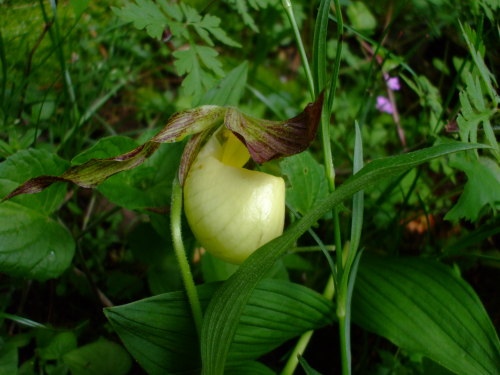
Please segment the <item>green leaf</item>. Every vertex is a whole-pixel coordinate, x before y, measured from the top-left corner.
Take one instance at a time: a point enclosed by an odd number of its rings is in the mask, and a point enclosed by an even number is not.
[[[63,357],[67,353],[76,349],[77,347],[77,339],[75,333],[67,331],[59,333],[53,337],[50,341],[47,346],[41,348],[39,347],[38,353],[40,357],[45,360],[57,360]]]
[[[326,48],[327,44],[326,42],[328,26],[328,18],[331,0],[321,0],[320,3],[316,19],[313,41],[313,48],[312,71],[316,91],[315,95],[318,95],[325,87],[326,79]]]
[[[68,166],[67,162],[55,155],[47,151],[34,149],[20,151],[9,157],[4,162],[0,163],[0,196],[5,196],[22,183],[33,177],[46,174],[55,175],[61,174]],[[47,215],[57,210],[64,200],[67,187],[62,185],[52,187],[46,191],[36,196],[28,196],[18,197],[13,201],[22,205]]]
[[[324,169],[314,158],[310,152],[307,150],[299,154],[283,159],[280,163],[282,174],[286,176],[288,181],[286,193],[286,202],[302,215],[306,214],[318,201],[325,198],[328,194],[328,187],[326,181]]]
[[[245,61],[229,72],[225,78],[221,80],[217,86],[206,93],[201,100],[199,104],[209,105],[230,106],[237,106],[244,92],[247,81],[248,65],[247,61]]]
[[[206,67],[213,71],[213,72],[219,76],[223,76],[224,72],[222,69],[222,65],[220,61],[216,57],[219,55],[217,51],[210,47],[197,45],[193,47],[195,49],[196,53],[199,57]]]
[[[18,375],[18,350],[15,346],[6,344],[1,341],[0,342],[0,374]]]
[[[276,375],[276,373],[261,363],[256,361],[249,361],[233,366],[229,366],[225,371],[224,375]]]
[[[203,280],[208,283],[213,282],[223,281],[227,279],[237,270],[239,266],[237,265],[226,262],[206,252],[201,259],[201,268],[203,276]]]
[[[478,75],[473,76],[470,72],[466,74],[466,90],[460,91],[460,96],[461,112],[456,120],[459,127],[459,133],[462,141],[469,141],[475,144],[478,140],[478,135],[479,125],[482,124],[482,132],[487,143],[492,147],[491,153],[500,161],[500,149],[492,126],[490,120],[497,111],[488,107],[494,107],[489,103],[487,104],[481,88],[481,83]]]
[[[188,302],[184,292],[173,292],[149,298],[129,304],[106,309],[105,313],[129,351],[149,374],[175,374],[196,372],[201,366],[198,349],[198,340]],[[229,355],[233,366],[245,361],[255,359],[278,346],[285,341],[306,331],[331,323],[334,312],[332,303],[313,291],[300,285],[278,280],[265,280],[258,285],[244,311],[237,329],[236,338]],[[204,284],[197,287],[202,306],[206,306],[213,294],[220,284]],[[255,364],[251,366],[263,367]]]
[[[475,64],[479,71],[481,77],[492,100],[498,104],[499,98],[493,85],[497,85],[497,83],[494,75],[490,72],[485,63],[481,52],[484,51],[484,46],[481,42],[477,48],[474,44],[478,40],[476,32],[468,25],[463,25],[459,23],[464,38],[471,54],[473,60]]]
[[[160,39],[164,30],[168,24],[169,20],[162,12],[153,0],[136,0],[136,3],[127,3],[121,8],[112,7],[112,9],[117,16],[124,22],[132,22],[137,29],[146,29],[147,33],[153,38]]]
[[[0,204],[0,271],[14,276],[22,276],[42,280],[56,277],[69,267],[74,254],[75,246],[73,239],[68,231],[58,223],[38,212],[13,202],[5,202]]]
[[[306,374],[307,375],[321,375],[321,373],[312,368],[305,359],[301,356],[299,356],[299,361]]]
[[[467,182],[459,199],[455,206],[449,211],[445,217],[446,220],[454,221],[463,218],[472,221],[477,221],[484,207],[489,207],[495,210],[499,207],[500,201],[500,166],[492,160],[487,158],[481,158],[477,160],[467,161],[460,158],[456,158],[451,165],[463,171],[467,174]]]
[[[434,261],[416,258],[405,258],[365,256],[360,265],[353,300],[353,321],[368,330],[387,338],[400,347],[411,352],[420,353],[456,373],[461,375],[478,374],[496,374],[500,366],[500,344],[494,328],[480,300],[470,286],[449,268]]]
[[[251,15],[249,13],[247,4],[247,0],[230,0],[229,3],[233,5],[236,9],[236,10],[242,17],[244,23],[248,26],[255,32],[259,32],[259,29]]]
[[[0,319],[9,319],[18,324],[26,327],[35,328],[43,328],[47,329],[47,326],[32,320],[16,315],[0,312]]]
[[[347,15],[354,29],[370,34],[373,32],[377,25],[377,21],[368,7],[363,3],[363,2],[359,1],[350,3],[346,10]]]
[[[112,156],[125,153],[139,146],[139,143],[135,140],[131,138],[123,136],[111,136],[99,139],[92,147],[80,153],[71,160],[71,165],[78,165],[83,164],[92,159],[99,159],[112,157]]]
[[[257,287],[245,308],[233,341],[228,357],[229,363],[236,363],[247,360],[255,359],[279,346],[280,344],[309,330],[318,328],[332,323],[334,315],[334,308],[331,302],[312,290],[301,285],[279,280],[264,280]]]
[[[198,52],[196,46],[192,46],[188,49],[175,51],[172,55],[177,59],[173,62],[179,75],[186,75],[182,83],[186,95],[190,96],[191,95],[195,96],[200,94],[212,87],[214,81],[212,76],[201,68],[198,56]],[[220,64],[217,59],[213,59],[214,53],[212,53],[212,60],[206,56],[209,64],[213,60],[215,61],[214,66],[220,73]],[[215,55],[218,53],[213,50]]]
[[[240,317],[248,301],[253,290],[262,278],[279,258],[289,249],[296,240],[327,212],[355,193],[371,186],[384,179],[401,173],[424,162],[455,152],[488,146],[456,143],[440,145],[410,153],[376,160],[368,164],[334,191],[324,200],[315,205],[313,209],[290,227],[283,235],[263,246],[255,252],[240,266],[239,270],[220,287],[212,299],[206,312],[202,329],[201,348],[204,375],[218,375],[223,373],[230,347],[233,340]]]
[[[170,203],[171,183],[176,175],[178,168],[183,148],[182,143],[176,144],[162,144],[158,151],[142,165],[133,170],[113,176],[99,186],[97,190],[107,197],[110,201],[120,206],[130,209],[135,209],[155,207],[167,207]]]
[[[119,344],[106,340],[102,339],[93,343],[83,346],[64,355],[63,360],[66,365],[70,368],[72,375],[124,375],[128,374],[132,364],[129,354]]]
[[[225,31],[219,27],[221,21],[218,17],[208,14],[206,14],[200,22],[191,24],[195,27],[195,29],[198,33],[210,46],[214,45],[208,34],[211,34],[217,39],[221,42],[229,46],[236,47],[241,47],[241,44],[240,44],[229,37]]]
[[[76,17],[80,17],[80,15],[84,12],[88,5],[90,1],[91,0],[71,0],[70,2],[74,9],[76,16]]]

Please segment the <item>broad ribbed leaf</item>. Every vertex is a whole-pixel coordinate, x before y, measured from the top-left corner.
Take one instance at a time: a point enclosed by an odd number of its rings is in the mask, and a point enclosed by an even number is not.
[[[426,161],[455,152],[488,146],[459,143],[448,143],[410,153],[376,160],[368,164],[338,188],[325,199],[317,204],[312,210],[289,228],[283,235],[263,246],[255,252],[240,266],[239,270],[220,287],[212,299],[206,313],[202,329],[201,349],[204,375],[219,375],[223,373],[229,350],[234,337],[239,320],[253,290],[262,278],[279,258],[289,249],[296,240],[327,212],[337,205],[357,192],[367,188],[386,178],[399,174]]]
[[[261,363],[256,361],[252,361],[250,362],[244,362],[238,365],[233,366],[229,366],[225,371],[224,375],[276,375],[276,373]]]
[[[457,374],[466,375],[497,374],[500,367],[500,344],[494,328],[480,300],[471,287],[448,267],[433,261],[416,258],[406,258],[365,256],[360,264],[353,298],[352,319],[359,325],[368,330],[387,338],[398,346],[412,352],[421,353]]]
[[[333,304],[325,298],[308,288],[295,284],[278,280],[264,280],[256,288],[244,310],[229,353],[228,362],[238,362],[246,360],[255,359],[277,347],[282,343],[309,330],[313,327],[319,328],[332,322],[334,315]]]
[[[149,374],[187,374],[199,372],[201,365],[197,336],[188,302],[184,292],[173,292],[149,298],[126,305],[106,309],[106,315],[130,352]],[[237,329],[235,340],[229,355],[232,366],[239,366],[240,362],[252,360],[275,348],[284,342],[308,330],[320,327],[331,323],[334,313],[333,304],[315,292],[300,285],[278,280],[265,280],[257,287],[244,311]],[[204,284],[197,288],[201,303],[204,308],[220,284]],[[256,368],[265,369],[262,365],[253,363]]]
[[[57,277],[69,266],[73,257],[75,246],[73,239],[69,232],[57,222],[45,215],[14,202],[5,202],[0,204],[0,272],[15,276],[44,280]]]

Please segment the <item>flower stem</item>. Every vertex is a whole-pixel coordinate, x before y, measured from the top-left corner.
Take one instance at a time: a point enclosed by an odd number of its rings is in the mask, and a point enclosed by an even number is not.
[[[171,231],[174,249],[177,259],[191,309],[197,332],[199,337],[200,337],[202,323],[202,313],[201,306],[195,284],[192,275],[182,239],[181,219],[182,215],[182,188],[177,178],[175,178],[172,187],[171,216]]]
[[[326,175],[328,179],[330,191],[331,192],[335,190],[335,177],[334,164],[332,158],[330,136],[329,132],[330,118],[332,113],[340,67],[343,42],[343,18],[339,0],[334,0],[335,11],[337,18],[337,45],[334,69],[330,83],[330,87],[326,109],[328,122],[323,121],[322,125],[323,145],[325,160]],[[342,278],[343,272],[342,249],[339,215],[337,207],[335,207],[333,211],[334,233],[334,239],[337,252],[337,268],[338,282]]]
[[[314,101],[315,95],[314,82],[308,60],[298,27],[293,10],[291,0],[282,0],[282,4],[286,12],[293,29],[299,51],[303,65],[305,73],[307,77],[309,89],[311,97]]]
[[[339,321],[339,332],[341,348],[342,368],[342,374],[347,375],[351,373],[351,358],[350,345],[345,344],[348,342],[350,325],[346,324],[346,317],[345,313],[339,316],[338,315]]]

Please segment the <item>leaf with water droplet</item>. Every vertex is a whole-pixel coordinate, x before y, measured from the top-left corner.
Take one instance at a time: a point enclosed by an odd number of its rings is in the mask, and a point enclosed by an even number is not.
[[[5,202],[0,205],[0,272],[15,276],[44,280],[57,277],[65,271],[71,263],[75,248],[74,240],[68,230],[44,214],[14,202]]]

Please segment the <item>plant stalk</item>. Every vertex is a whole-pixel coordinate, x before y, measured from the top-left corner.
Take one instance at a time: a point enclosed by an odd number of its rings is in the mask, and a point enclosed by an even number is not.
[[[310,94],[312,99],[315,100],[315,95],[314,82],[307,56],[305,50],[294,14],[292,5],[291,0],[282,0],[282,4],[286,12],[292,27],[299,51],[308,83]]]
[[[175,178],[172,187],[171,216],[171,230],[174,249],[179,266],[194,320],[198,337],[201,337],[202,317],[202,310],[198,295],[189,264],[182,238],[181,218],[182,216],[182,201],[183,197],[182,192],[182,188],[177,178]]]

